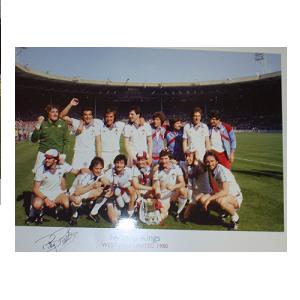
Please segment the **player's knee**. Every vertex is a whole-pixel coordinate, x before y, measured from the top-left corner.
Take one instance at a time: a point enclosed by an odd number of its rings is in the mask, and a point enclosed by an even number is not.
[[[95,197],[99,197],[102,193],[102,191],[100,190],[96,190],[95,193]]]
[[[180,196],[187,197],[188,193],[186,188],[184,187],[183,187],[179,189],[180,195]]]
[[[68,209],[69,207],[69,199],[67,196],[63,198],[62,203],[65,209]]]
[[[43,204],[43,203],[42,199],[38,198],[35,198],[33,201],[32,206],[33,204],[34,209],[39,210],[42,208]]]
[[[222,197],[218,198],[216,201],[221,207],[222,209],[226,203],[226,199],[225,199]]]

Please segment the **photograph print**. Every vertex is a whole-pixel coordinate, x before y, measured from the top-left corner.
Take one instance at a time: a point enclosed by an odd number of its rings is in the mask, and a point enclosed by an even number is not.
[[[281,53],[254,51],[242,52],[231,49],[227,51],[180,48],[39,48],[21,47],[16,49],[15,80],[15,202],[15,226],[117,228],[122,224],[132,224],[135,228],[150,229],[284,232],[284,207],[283,138]]]

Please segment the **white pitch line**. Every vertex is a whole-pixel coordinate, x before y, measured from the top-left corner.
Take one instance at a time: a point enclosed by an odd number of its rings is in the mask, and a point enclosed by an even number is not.
[[[270,163],[260,161],[247,159],[236,157],[237,160],[241,160],[246,161],[258,163],[268,165],[282,167],[282,165],[281,165]]]

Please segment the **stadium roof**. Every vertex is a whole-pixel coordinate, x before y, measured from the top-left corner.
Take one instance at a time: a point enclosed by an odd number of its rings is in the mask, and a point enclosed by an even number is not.
[[[158,89],[167,88],[188,88],[203,87],[214,86],[223,85],[221,86],[243,83],[248,83],[271,79],[281,79],[281,72],[277,72],[254,76],[244,77],[234,79],[218,80],[203,81],[187,82],[179,82],[157,83],[143,83],[124,81],[126,82],[113,82],[109,80],[85,80],[78,77],[69,77],[59,76],[47,73],[32,70],[26,66],[24,66],[17,64],[15,68],[16,78],[21,79],[26,79],[30,81],[47,82],[47,83],[51,82],[54,84],[80,85],[86,87],[86,88],[91,87],[102,87],[109,88],[107,87],[118,88],[160,88]]]

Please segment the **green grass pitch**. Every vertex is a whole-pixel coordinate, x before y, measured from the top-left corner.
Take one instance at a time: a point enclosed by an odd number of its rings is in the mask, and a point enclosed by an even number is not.
[[[237,180],[241,187],[244,198],[241,209],[239,210],[240,220],[239,230],[252,231],[284,231],[283,170],[282,134],[278,133],[237,133],[237,145],[236,159],[233,165],[233,172]],[[37,153],[38,145],[26,141],[16,144],[16,166],[15,190],[16,194],[15,213],[15,219],[16,225],[24,225],[26,216],[21,197],[23,192],[31,190],[33,181],[33,175],[31,171],[33,167]],[[217,224],[214,214],[209,218],[204,220],[198,220],[197,223],[191,222],[184,224],[176,222],[170,215],[163,226],[148,226],[138,223],[137,226],[141,228],[164,229],[214,230],[228,230],[224,227]],[[99,224],[94,223],[82,215],[79,220],[78,227],[97,227],[108,228],[113,226],[102,217]],[[65,221],[56,221],[54,218],[46,216],[47,222],[42,223],[42,226],[69,226]],[[66,178],[69,187],[74,177],[70,175]],[[70,162],[72,155],[72,150],[70,150],[68,162]]]

